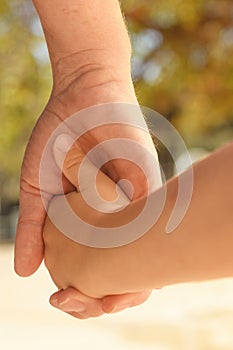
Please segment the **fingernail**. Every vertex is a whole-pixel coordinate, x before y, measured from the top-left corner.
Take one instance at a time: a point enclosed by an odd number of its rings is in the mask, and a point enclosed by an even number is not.
[[[66,134],[62,134],[58,136],[55,141],[55,148],[60,151],[64,153],[68,153],[67,152],[70,148],[74,142],[73,138],[70,135]]]
[[[67,312],[74,311],[79,313],[80,312],[84,312],[86,309],[86,305],[79,301],[75,300],[75,302],[72,302],[70,298],[68,298],[63,301],[59,302],[58,303],[58,307]]]
[[[58,306],[62,306],[69,303],[70,302],[70,298],[68,298],[70,297],[66,298],[63,300],[59,300],[58,304],[60,305]]]
[[[50,300],[50,304],[55,307],[58,307],[58,298],[56,297],[51,297]]]
[[[108,313],[113,313],[117,311],[117,306],[113,306],[111,310],[110,308],[108,311]]]

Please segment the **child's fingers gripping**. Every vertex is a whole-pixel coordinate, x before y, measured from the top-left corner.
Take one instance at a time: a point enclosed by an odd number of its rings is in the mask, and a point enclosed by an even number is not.
[[[104,313],[102,309],[102,299],[95,299],[83,294],[77,290],[71,287],[64,290],[60,290],[52,295],[50,299],[50,304],[55,307],[65,312],[70,314],[75,317],[81,319],[92,317],[96,317],[100,316]]]

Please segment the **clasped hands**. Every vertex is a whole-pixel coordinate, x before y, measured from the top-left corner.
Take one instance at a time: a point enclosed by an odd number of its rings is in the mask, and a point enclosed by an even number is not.
[[[143,301],[148,295],[150,291],[144,291],[139,287],[140,283],[136,282],[135,266],[131,253],[133,248],[135,257],[135,248],[134,243],[112,248],[97,248],[79,243],[79,239],[72,240],[66,236],[66,233],[59,229],[50,217],[54,218],[50,213],[62,218],[64,230],[70,225],[70,220],[62,203],[64,194],[52,198],[49,204],[48,215],[45,221],[43,236],[45,247],[44,261],[56,286],[61,290],[68,290],[75,296],[76,289],[83,295],[94,298],[98,306],[93,316],[100,316],[103,312],[103,303],[108,312],[118,311],[123,308],[136,305]],[[66,155],[64,163],[61,162],[66,145],[69,141],[69,135],[60,135],[54,147],[54,154],[58,165],[62,167],[63,174],[75,188],[72,192],[68,193],[65,197],[71,209],[75,214],[88,224],[107,228],[106,235],[110,234],[111,228],[124,224],[138,214],[138,210],[133,203],[128,205],[129,201],[120,187],[99,169],[96,179],[96,187],[100,197],[105,201],[106,208],[104,213],[96,208],[90,207],[85,201],[84,194],[90,190],[87,183],[82,192],[78,177],[79,169],[85,155],[79,146],[75,142]],[[75,311],[70,298],[60,297],[58,291],[51,299],[51,303],[59,308],[59,302],[67,312],[80,318],[86,318],[87,305],[79,299],[75,306]],[[125,305],[118,308],[108,304],[108,299],[114,298],[114,294],[125,300]],[[121,203],[126,204],[125,209],[112,212],[114,200],[120,197]],[[87,158],[85,172],[92,172],[95,166]],[[78,231],[79,227],[72,226],[72,231]],[[94,237],[90,236],[90,244]],[[91,232],[97,235],[98,241],[98,232]],[[134,296],[134,301],[129,300]],[[127,227],[124,234],[127,235]],[[127,305],[127,297],[130,303]]]
[[[47,220],[44,230],[47,245],[44,251],[43,230],[46,215],[46,211],[42,202],[40,194],[39,172],[42,155],[46,144],[51,134],[60,123],[76,111],[96,103],[114,102],[115,97],[107,97],[113,87],[111,82],[111,86],[93,87],[88,90],[88,100],[82,97],[82,90],[78,84],[70,87],[57,96],[53,95],[50,100],[35,127],[33,131],[25,153],[21,175],[20,209],[15,249],[15,269],[18,274],[26,277],[35,272],[46,254],[46,263],[50,270],[56,283],[61,289],[52,296],[50,300],[52,305],[79,318],[98,316],[104,313],[116,312],[132,306],[138,305],[145,301],[151,293],[150,289],[138,291],[128,289],[122,284],[122,290],[114,289],[112,285],[110,289],[97,290],[97,285],[100,286],[100,281],[96,281],[96,295],[94,290],[87,292],[84,285],[83,291],[81,285],[81,273],[76,275],[77,280],[72,282],[71,278],[61,282],[56,278],[60,274],[60,280],[65,274],[61,267],[62,259],[58,262],[53,260],[51,250],[51,260],[49,260],[51,245],[48,244],[48,227],[52,229],[50,224]],[[140,144],[156,153],[150,136],[128,127],[120,125],[105,126],[104,132],[96,130],[85,137],[81,147],[87,152],[95,145],[101,143],[105,139],[123,137],[134,140]],[[106,166],[107,177],[115,191],[115,184],[121,179],[126,179],[130,181],[134,188],[133,200],[142,197],[147,191],[145,178],[133,165],[117,159]],[[46,196],[47,203],[54,197],[61,194],[56,186],[58,165],[49,169],[50,182],[52,186],[42,189]],[[77,248],[77,244],[73,245],[64,235],[60,234],[53,227],[54,236],[49,238],[54,240],[54,255],[58,244],[57,236],[61,243],[67,244],[67,250]],[[68,179],[64,176],[63,182],[64,188],[70,199],[76,198],[75,188],[76,184],[67,173]],[[85,255],[85,260],[80,259],[79,270],[89,258],[91,263],[90,253],[87,248],[79,247],[80,257]],[[107,254],[101,254],[112,251],[98,249],[98,256],[107,262]],[[133,92],[129,91],[126,99],[131,103],[137,103]],[[117,92],[117,99],[120,99],[121,93],[117,91],[123,89],[118,86],[113,89]],[[76,96],[79,96],[78,101],[74,103]],[[57,263],[56,276],[54,268]],[[162,179],[158,177],[158,185]],[[80,291],[73,287],[81,287]],[[90,274],[94,276],[94,271]]]

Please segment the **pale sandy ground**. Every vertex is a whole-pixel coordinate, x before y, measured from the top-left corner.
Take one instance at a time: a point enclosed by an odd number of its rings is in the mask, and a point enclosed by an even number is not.
[[[168,288],[154,293],[150,300],[142,306],[117,315],[105,316],[101,318],[84,321],[77,320],[56,310],[49,306],[48,301],[49,295],[55,290],[43,266],[32,278],[23,279],[16,276],[13,272],[12,266],[13,258],[13,247],[9,245],[0,245],[0,274],[1,278],[0,301],[0,350],[6,350],[32,350],[74,349],[129,350],[150,350],[233,350],[233,279],[198,284],[182,285]]]

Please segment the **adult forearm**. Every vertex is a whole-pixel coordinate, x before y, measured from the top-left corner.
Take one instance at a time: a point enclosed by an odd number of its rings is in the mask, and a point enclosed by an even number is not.
[[[67,85],[73,79],[86,74],[92,71],[100,71],[100,75],[96,74],[97,83],[101,83],[101,71],[104,71],[102,79],[123,80],[130,79],[130,64],[131,48],[128,35],[121,12],[118,0],[94,0],[90,1],[86,0],[32,0],[35,6],[39,15],[44,31],[50,55],[55,84],[60,84],[65,78]],[[96,83],[92,81],[92,84]]]

